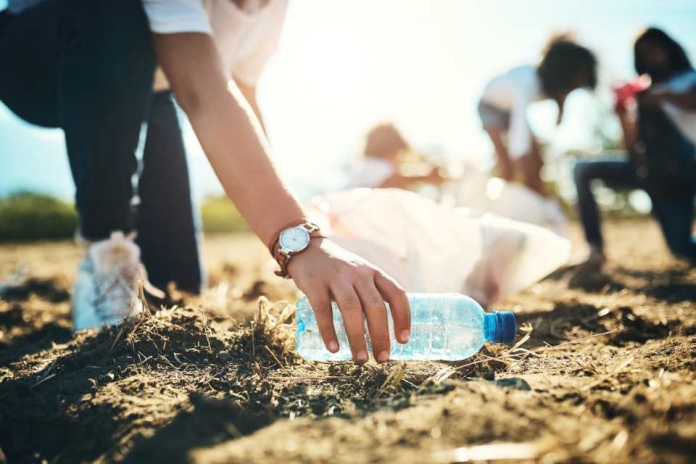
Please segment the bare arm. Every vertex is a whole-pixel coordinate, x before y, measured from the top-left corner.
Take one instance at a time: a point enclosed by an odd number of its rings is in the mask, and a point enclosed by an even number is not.
[[[671,92],[662,94],[662,99],[667,102],[671,103],[680,108],[687,111],[696,111],[696,87],[691,89],[687,92],[679,93],[675,92]]]
[[[249,104],[260,124],[266,134],[266,129],[264,121],[262,114],[258,105],[257,97],[257,93],[256,86],[250,86],[245,84],[239,80],[235,78],[235,82],[241,93],[245,99]]]
[[[249,106],[237,88],[227,81],[215,47],[208,35],[195,33],[155,34],[155,44],[158,57],[180,105],[189,118],[204,151],[227,193],[233,200],[256,234],[266,244],[281,225],[304,217],[305,213],[278,176],[270,160],[267,147],[258,121],[251,113]],[[251,185],[247,179],[255,179]]]
[[[281,180],[271,162],[260,124],[234,83],[228,83],[215,45],[208,35],[197,33],[154,34],[154,44],[159,61],[182,108],[188,116],[205,153],[227,193],[256,234],[266,243],[283,225],[305,218],[305,212]],[[343,315],[354,360],[361,363],[368,359],[363,329],[363,316],[367,319],[375,357],[380,362],[388,360],[390,347],[385,301],[390,303],[396,338],[403,344],[409,339],[410,317],[408,302],[404,290],[380,270],[328,241],[314,239],[309,248],[291,260],[288,270],[297,285],[308,297],[315,311],[320,331],[327,349],[334,352],[339,348],[332,321],[331,299],[337,302]]]
[[[617,114],[622,130],[624,147],[628,152],[632,152],[636,141],[637,132],[635,116],[630,113],[625,107],[622,107],[617,110]]]
[[[438,185],[443,183],[447,179],[441,175],[439,169],[435,167],[427,175],[406,175],[399,173],[395,173],[385,180],[378,188],[394,188],[407,189],[416,184],[421,183],[425,183],[433,185]]]

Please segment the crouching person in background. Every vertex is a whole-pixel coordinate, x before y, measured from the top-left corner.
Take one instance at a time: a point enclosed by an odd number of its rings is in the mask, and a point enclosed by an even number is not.
[[[692,236],[692,226],[694,215],[694,197],[696,193],[696,74],[683,48],[662,30],[651,28],[643,32],[635,42],[635,66],[637,74],[650,76],[651,86],[635,95],[635,111],[631,111],[627,101],[618,100],[615,108],[624,132],[624,143],[630,158],[624,161],[596,161],[579,163],[575,169],[575,180],[578,193],[578,210],[590,250],[587,264],[598,267],[605,261],[604,244],[601,232],[599,211],[591,189],[591,182],[596,179],[602,180],[615,187],[645,189],[653,202],[653,215],[659,223],[669,249],[677,257],[696,261],[696,245]]]

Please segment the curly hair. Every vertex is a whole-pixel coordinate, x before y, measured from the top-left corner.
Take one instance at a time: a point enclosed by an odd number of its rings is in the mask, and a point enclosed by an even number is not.
[[[553,96],[570,89],[575,85],[580,77],[584,77],[585,81],[582,85],[590,89],[595,89],[597,84],[597,61],[595,55],[589,49],[579,45],[567,35],[563,35],[552,38],[545,50],[543,58],[538,66],[537,71],[541,81],[542,89],[546,95]]]
[[[651,27],[644,30],[637,38],[634,45],[634,66],[637,74],[641,75],[650,73],[644,58],[639,52],[640,45],[646,42],[651,42],[656,44],[663,48],[669,57],[672,74],[692,70],[693,68],[684,48],[664,31],[658,28]]]

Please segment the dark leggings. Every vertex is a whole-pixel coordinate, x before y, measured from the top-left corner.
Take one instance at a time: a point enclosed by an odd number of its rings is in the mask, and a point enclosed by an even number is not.
[[[626,161],[594,161],[577,163],[575,170],[575,180],[578,196],[578,210],[587,241],[590,245],[598,249],[602,249],[604,244],[601,232],[599,211],[591,188],[592,180],[602,180],[612,187],[619,188],[634,189],[640,187],[633,163]],[[694,195],[684,195],[683,199],[670,201],[651,196],[653,207],[652,213],[659,223],[666,242],[672,253],[679,258],[696,259],[696,245],[692,237],[692,224],[694,217]]]
[[[168,282],[175,282],[179,289],[195,293],[200,291],[202,275],[196,229],[197,213],[192,204],[186,153],[175,104],[170,91],[154,94],[148,120],[147,135],[143,156],[143,170],[140,176],[138,186],[139,205],[136,219],[137,241],[141,248],[143,262],[148,270],[150,282],[163,288]]]
[[[140,0],[46,0],[18,14],[0,13],[0,98],[16,115],[35,125],[63,128],[72,174],[76,188],[76,205],[80,218],[80,232],[87,240],[107,239],[113,231],[132,232],[137,228],[145,265],[154,284],[161,286],[174,280],[182,289],[196,291],[200,288],[201,276],[184,150],[173,104],[168,94],[151,96],[156,61],[148,23]],[[144,160],[144,169],[139,188],[141,204],[139,215],[133,209],[133,180],[137,167],[136,153],[142,124],[146,119],[150,122]]]

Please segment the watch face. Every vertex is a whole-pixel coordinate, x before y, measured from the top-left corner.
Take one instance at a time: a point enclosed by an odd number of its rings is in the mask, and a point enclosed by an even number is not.
[[[293,227],[286,229],[280,234],[279,241],[281,248],[289,252],[298,252],[304,250],[309,245],[310,239],[310,233],[303,227]]]

